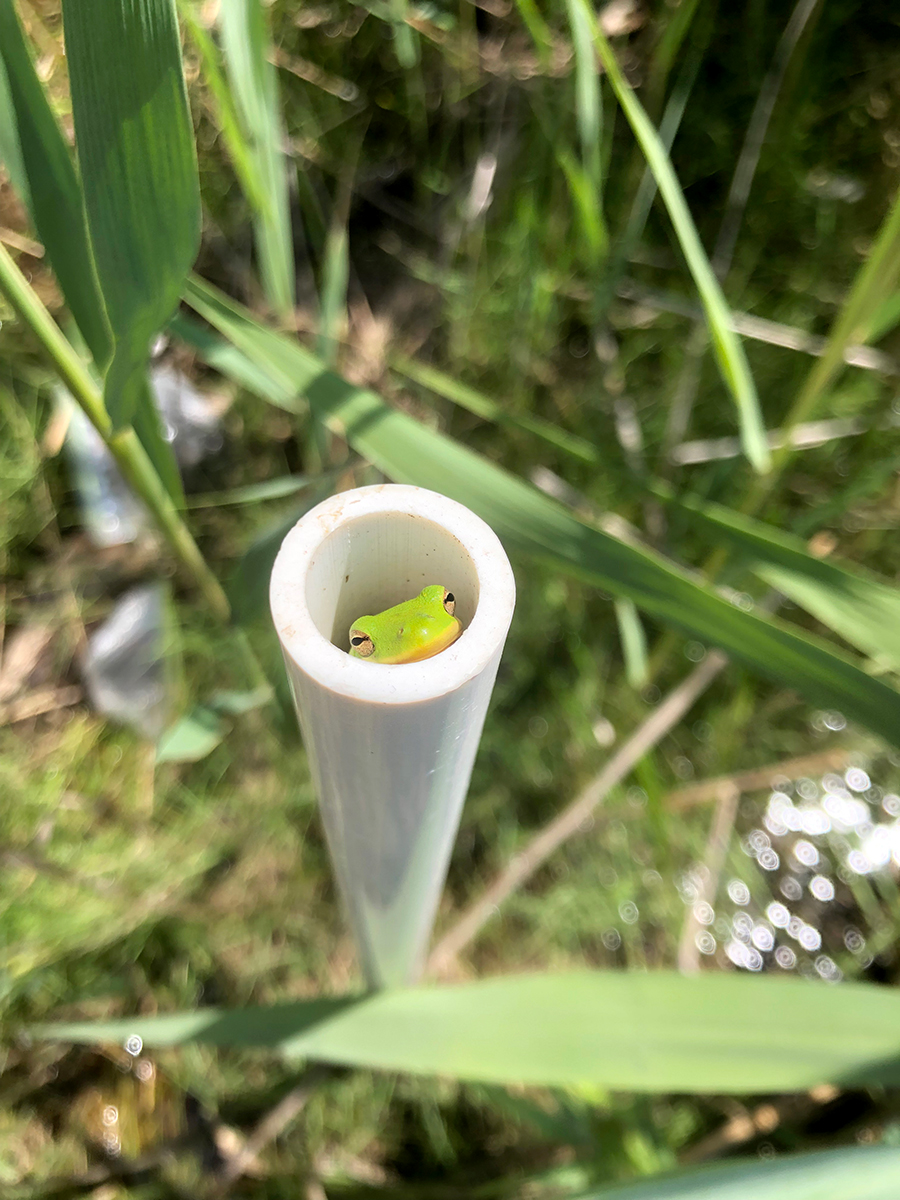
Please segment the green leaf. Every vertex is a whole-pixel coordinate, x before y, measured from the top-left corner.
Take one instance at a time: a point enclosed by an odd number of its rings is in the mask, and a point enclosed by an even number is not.
[[[323,265],[317,350],[319,357],[329,366],[335,366],[340,343],[341,324],[347,310],[347,291],[349,272],[348,234],[346,224],[333,224],[327,235]]]
[[[600,205],[600,195],[587,170],[578,162],[573,153],[564,147],[558,146],[555,151],[557,162],[564,174],[589,254],[589,264],[595,271],[608,247],[608,234]]]
[[[221,332],[223,321],[229,329],[228,342],[244,356],[239,373],[232,373],[237,355],[225,356],[223,344],[219,343],[214,355],[218,359],[217,368],[279,407],[293,413],[305,413],[309,409],[302,395],[308,383],[323,369],[323,365],[305,350],[297,355],[298,343],[256,321],[247,310],[237,305],[197,276],[190,276],[185,288],[184,299],[200,315]],[[209,354],[216,339],[205,330],[201,339],[195,336],[193,323],[189,326],[182,317],[178,322],[170,322],[170,329],[178,329],[183,337],[200,352],[206,362],[213,364]],[[257,388],[256,380],[265,380],[262,387]]]
[[[148,1046],[165,1047],[197,1041],[222,1046],[279,1047],[358,1002],[356,997],[305,1000],[296,1003],[232,1010],[202,1009],[150,1018],[128,1018],[104,1022],[61,1023],[43,1026],[34,1031],[36,1036],[90,1043],[119,1041],[136,1032]]]
[[[791,409],[785,428],[791,429],[811,415],[843,367],[848,346],[867,342],[874,331],[883,333],[884,323],[883,305],[893,296],[900,278],[900,191],[898,191],[876,237],[868,257],[857,273],[852,287],[830,331],[822,354],[815,361]],[[789,452],[786,446],[781,453],[782,458]]]
[[[261,0],[222,0],[219,16],[227,74],[243,134],[253,158],[253,171],[268,202],[265,211],[257,211],[254,221],[255,238],[263,289],[274,311],[282,318],[290,317],[294,302],[294,262],[290,215],[287,167],[283,151],[284,134],[279,105],[279,93],[276,69],[269,61],[270,43]]]
[[[767,472],[771,463],[764,423],[755,387],[741,342],[731,327],[730,311],[701,242],[670,160],[660,137],[619,67],[618,62],[587,0],[571,0],[580,6],[591,26],[595,46],[614,92],[656,180],[661,197],[666,206],[678,240],[701,299],[720,372],[736,403],[743,449],[757,472]]]
[[[354,1001],[304,1001],[264,1008],[49,1026],[39,1030],[40,1036],[91,1042],[121,1040],[137,1032],[150,1047],[200,1040],[220,1045],[275,1045],[288,1054],[361,1067],[491,1082],[560,1085],[590,1083],[627,1091],[748,1093],[797,1090],[823,1083],[888,1085],[900,1082],[900,998],[893,989],[851,982],[834,987],[800,980],[759,978],[726,974],[686,977],[671,973],[576,972],[502,977],[456,986],[408,988]]]
[[[221,720],[221,716],[239,716],[267,704],[272,698],[272,690],[268,685],[245,691],[216,691],[206,704],[196,706],[161,735],[157,747],[156,762],[197,762],[206,756],[227,737],[229,724]]]
[[[516,0],[516,6],[523,21],[536,46],[543,68],[549,64],[554,42],[553,34],[540,12],[534,0]]]
[[[578,174],[570,169],[566,171],[569,185],[585,226],[586,232],[593,229],[592,239],[594,252],[601,255],[607,248],[608,238],[603,215],[603,184],[601,154],[602,122],[603,116],[598,65],[593,45],[591,16],[586,5],[579,0],[566,0],[566,12],[571,31],[575,60],[576,117],[581,147],[584,181],[589,196],[579,198]],[[591,209],[593,213],[593,222],[587,214]]]
[[[201,705],[194,708],[161,735],[157,746],[156,763],[175,762],[195,762],[207,756],[224,738],[227,728],[215,710],[208,706]]]
[[[652,95],[660,101],[664,94],[668,77],[680,49],[689,31],[698,7],[699,0],[681,0],[677,7],[666,12],[663,28],[653,52],[652,59],[645,76],[648,88]]]
[[[838,709],[895,744],[900,744],[900,694],[824,643],[768,616],[742,611],[654,552],[625,544],[580,519],[515,476],[400,411],[390,409],[376,393],[354,386],[330,371],[297,342],[259,326],[248,312],[193,276],[185,293],[188,303],[251,356],[257,367],[266,371],[273,339],[278,347],[271,379],[294,375],[292,395],[305,393],[318,417],[392,480],[427,487],[464,503],[485,519],[509,546],[614,594],[631,600],[646,613],[708,644],[716,645],[759,674],[800,692],[819,707]]]
[[[858,567],[852,569],[830,560],[817,559],[808,553],[802,540],[723,506],[691,497],[672,499],[664,488],[653,487],[655,492],[685,514],[691,525],[719,545],[725,544],[735,550],[753,573],[799,605],[848,642],[891,669],[900,670],[900,590],[874,574]]]
[[[9,34],[0,46],[0,166],[4,167],[14,190],[26,207],[30,209],[30,194],[18,136],[16,115],[10,90],[3,55],[8,52]],[[3,20],[3,10],[0,6],[0,24]],[[11,0],[3,0],[4,5]]]
[[[5,68],[20,149],[22,170],[27,178],[27,188],[22,195],[69,308],[100,371],[104,369],[111,353],[112,343],[85,223],[81,188],[67,144],[38,77],[11,0],[0,0],[0,50]]]
[[[637,1182],[580,1194],[571,1200],[896,1200],[900,1186],[900,1150],[892,1146],[842,1148],[816,1153],[779,1157],[767,1162],[758,1159],[714,1164],[668,1176],[657,1176]]]
[[[900,292],[894,292],[876,306],[869,319],[868,340],[873,343],[877,343],[900,323]]]
[[[295,494],[323,481],[325,475],[307,475],[299,474],[280,477],[219,492],[192,496],[188,502],[188,507],[192,509],[230,505],[255,504],[261,501],[284,498]],[[337,472],[330,472],[326,475],[331,479],[336,478]]]
[[[615,603],[615,610],[625,663],[626,675],[629,685],[636,689],[644,687],[649,679],[646,637],[636,607],[632,601],[627,599],[618,599]]]
[[[210,698],[209,707],[218,713],[239,716],[268,704],[272,697],[271,688],[267,685],[262,685],[253,689],[241,691],[229,690],[221,690],[214,693]]]
[[[300,400],[290,379],[282,372],[277,372],[271,365],[263,369],[235,344],[224,341],[184,313],[177,313],[168,324],[168,331],[194,347],[200,354],[204,362],[249,391],[275,405],[295,414],[306,411],[306,404]],[[280,343],[273,343],[270,348],[275,355],[280,348]]]
[[[180,508],[184,508],[185,500],[181,476],[171,443],[165,439],[162,419],[154,398],[151,382],[145,370],[136,383],[138,402],[132,417],[133,427],[153,466],[169,494]]]
[[[634,196],[625,229],[616,244],[608,270],[600,284],[600,296],[603,309],[608,307],[629,261],[635,252],[643,236],[647,220],[658,191],[656,180],[649,166],[645,166],[640,183]],[[714,26],[711,14],[692,38],[664,111],[659,130],[659,137],[665,153],[669,155],[678,131]],[[690,4],[685,0],[671,17],[656,52],[657,56],[666,35]]]
[[[203,77],[215,102],[221,132],[243,193],[259,216],[271,220],[272,206],[257,174],[253,148],[242,131],[230,90],[220,67],[219,53],[211,38],[195,15],[188,0],[179,0],[178,8],[200,55]]]
[[[431,366],[407,357],[393,357],[390,364],[393,370],[464,409],[486,420],[518,427],[582,461],[597,465],[601,460],[594,446],[586,440],[561,428],[550,421],[525,413],[519,414],[506,409],[483,393]]]
[[[103,388],[107,408],[115,428],[129,424],[138,406],[147,403],[144,381],[150,340],[176,309],[183,283],[199,246],[200,207],[195,150],[182,70],[181,50],[173,0],[64,0],[63,15],[77,145],[88,222],[100,283],[116,345]]]

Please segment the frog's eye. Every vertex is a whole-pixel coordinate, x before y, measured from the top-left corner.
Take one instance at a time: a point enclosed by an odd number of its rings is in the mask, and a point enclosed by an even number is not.
[[[455,611],[456,602],[454,594],[448,591],[445,591],[443,603],[444,608],[448,615],[454,615]]]
[[[352,630],[350,636],[350,642],[351,646],[357,655],[361,657],[368,657],[372,655],[375,649],[374,644],[370,636],[358,630]]]

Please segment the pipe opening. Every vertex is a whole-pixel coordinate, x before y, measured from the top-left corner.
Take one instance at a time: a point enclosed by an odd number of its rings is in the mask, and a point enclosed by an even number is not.
[[[319,633],[340,650],[348,652],[350,624],[365,615],[374,615],[401,602],[414,598],[426,585],[441,584],[454,594],[457,603],[456,612],[465,632],[474,617],[480,597],[478,570],[465,546],[449,530],[423,516],[407,512],[390,510],[369,513],[344,522],[323,539],[311,556],[305,583],[305,599],[310,617]]]
[[[454,501],[426,489],[384,483],[337,494],[308,512],[286,536],[274,565],[270,589],[273,618],[288,664],[333,693],[367,703],[393,705],[413,704],[453,693],[494,665],[504,642],[514,608],[515,585],[510,565],[496,535],[480,518]],[[431,658],[401,665],[369,662],[349,656],[349,630],[354,621],[411,599],[429,584],[441,584],[455,594],[463,633],[453,644]]]

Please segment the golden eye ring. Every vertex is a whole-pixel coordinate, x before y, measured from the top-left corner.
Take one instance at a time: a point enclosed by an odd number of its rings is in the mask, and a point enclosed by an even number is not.
[[[374,644],[370,636],[359,630],[352,630],[350,636],[350,645],[357,655],[364,658],[369,657],[373,654],[375,649]]]

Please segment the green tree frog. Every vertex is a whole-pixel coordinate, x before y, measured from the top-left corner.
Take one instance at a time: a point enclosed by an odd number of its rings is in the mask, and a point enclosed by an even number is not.
[[[350,656],[380,663],[398,664],[422,661],[437,654],[452,644],[462,632],[461,622],[454,615],[456,602],[453,594],[440,584],[427,586],[414,598],[396,605],[374,616],[363,616],[354,622],[350,632]]]

